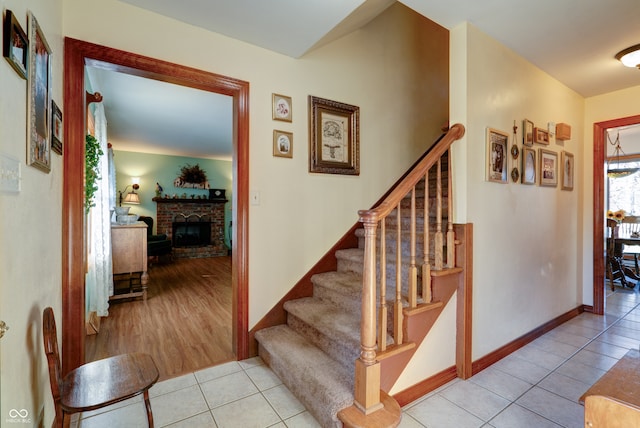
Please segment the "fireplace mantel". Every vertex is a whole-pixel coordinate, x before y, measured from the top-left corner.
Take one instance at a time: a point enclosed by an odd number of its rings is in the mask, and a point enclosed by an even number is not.
[[[211,203],[215,204],[220,203],[225,203],[229,201],[226,199],[207,199],[185,198],[165,198],[155,197],[151,199],[157,203],[193,203],[200,204]]]

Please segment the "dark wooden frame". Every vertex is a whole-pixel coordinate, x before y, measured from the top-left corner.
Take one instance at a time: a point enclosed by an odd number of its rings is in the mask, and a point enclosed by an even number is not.
[[[554,151],[540,148],[539,151],[538,162],[539,168],[538,172],[539,176],[539,185],[543,187],[557,187],[558,183],[558,153]],[[553,173],[553,178],[551,179],[544,177],[544,160],[545,156],[554,158]]]
[[[248,195],[249,169],[249,83],[208,72],[70,38],[65,38],[64,61],[65,76],[64,81],[64,137],[65,145],[63,190],[62,307],[62,322],[63,374],[84,363],[85,309],[84,278],[84,143],[86,128],[84,69],[85,65],[101,66],[113,70],[232,96],[236,139],[233,146],[233,198],[232,203],[233,219],[232,306],[233,343],[238,361],[248,357]]]
[[[561,181],[561,190],[573,190],[574,186],[575,176],[575,165],[574,156],[571,152],[563,151],[561,153],[561,158],[560,162],[561,166],[561,171],[560,175]],[[565,171],[569,164],[571,168],[568,179],[565,179]]]
[[[523,138],[523,145],[529,147],[533,146],[534,139],[533,134],[534,126],[533,122],[527,119],[523,119],[523,130],[522,134]]]
[[[509,134],[500,130],[488,127],[486,130],[486,178],[488,182],[504,183],[508,183],[509,151]],[[492,154],[494,150],[494,145],[502,147],[502,164],[500,173],[498,177],[497,171],[493,171],[493,161]]]
[[[360,171],[359,158],[359,107],[313,96],[309,96],[310,159],[309,164],[309,172],[350,175],[359,175]],[[324,129],[326,119],[329,123],[331,116],[341,118],[347,128],[346,132],[342,132],[340,136],[341,144],[330,145]],[[328,148],[331,156],[337,148],[348,152],[343,160],[330,160],[323,157],[324,147]]]
[[[29,58],[27,88],[27,121],[28,125],[27,152],[27,164],[48,173],[51,169],[51,113],[50,108],[52,96],[51,79],[51,50],[34,14],[29,11],[28,20]],[[44,70],[38,67],[37,56],[41,54],[42,50],[46,58]],[[38,95],[44,88],[45,94]]]
[[[4,38],[3,43],[3,55],[5,58],[18,74],[21,77],[26,80],[27,79],[29,46],[27,35],[17,20],[17,19],[11,10],[6,10],[4,22],[3,34]],[[14,48],[19,47],[17,43],[21,43],[24,47],[22,53],[22,58],[18,58],[14,53]]]
[[[53,99],[51,102],[51,147],[52,151],[60,155],[64,154],[63,153],[63,142],[62,142],[64,126],[63,125],[63,117],[62,112]]]
[[[596,314],[600,315],[604,314],[604,281],[605,274],[604,237],[604,232],[606,225],[604,212],[605,202],[604,162],[606,158],[607,139],[605,134],[608,128],[612,128],[640,124],[640,115],[626,117],[594,123],[593,128],[593,222],[592,228],[593,238],[593,307],[589,308]]]

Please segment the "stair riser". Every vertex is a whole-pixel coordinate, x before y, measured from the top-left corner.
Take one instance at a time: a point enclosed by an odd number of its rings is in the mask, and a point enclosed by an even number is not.
[[[287,324],[295,331],[302,335],[332,358],[345,367],[352,374],[355,370],[355,360],[359,357],[360,347],[360,343],[339,342],[327,336],[309,324],[289,312],[287,315]]]
[[[354,296],[347,296],[325,287],[320,286],[314,283],[314,287],[313,296],[315,297],[331,303],[349,312],[356,313],[360,313],[361,309],[361,294]]]

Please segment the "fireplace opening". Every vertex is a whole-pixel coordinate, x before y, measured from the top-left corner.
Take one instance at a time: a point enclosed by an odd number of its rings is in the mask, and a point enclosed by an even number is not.
[[[173,220],[172,227],[173,247],[197,247],[206,246],[211,244],[211,223],[209,215],[200,216],[195,214],[187,216],[178,213]]]

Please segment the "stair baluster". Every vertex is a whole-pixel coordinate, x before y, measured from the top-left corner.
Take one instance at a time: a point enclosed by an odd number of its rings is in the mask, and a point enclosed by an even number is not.
[[[447,260],[446,265],[448,268],[452,268],[456,266],[455,255],[455,234],[453,230],[453,198],[451,197],[452,193],[452,172],[451,161],[448,161],[448,184],[447,182],[448,189],[447,197],[448,207],[448,220],[447,243]],[[451,159],[452,153],[450,148],[448,151],[448,156],[449,160]]]
[[[378,335],[379,352],[384,352],[387,346],[386,346],[388,311],[386,297],[386,223],[384,220],[380,222],[381,231],[380,240],[380,291],[379,306]]]

